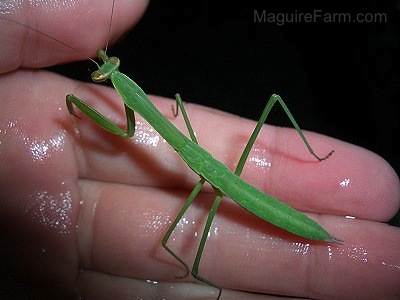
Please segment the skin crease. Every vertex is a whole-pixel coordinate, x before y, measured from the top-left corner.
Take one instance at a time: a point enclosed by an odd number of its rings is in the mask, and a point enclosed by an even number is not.
[[[27,292],[22,296],[65,299],[124,299],[129,297],[177,299],[215,299],[218,290],[196,282],[191,276],[179,281],[174,276],[183,274],[184,270],[161,248],[161,239],[198,178],[181,160],[175,152],[138,116],[136,136],[130,140],[111,135],[84,118],[72,121],[65,106],[65,95],[72,92],[119,123],[124,124],[121,101],[110,88],[76,82],[38,69],[59,62],[71,61],[82,56],[14,23],[0,21],[5,42],[1,44],[0,113],[0,183],[1,195],[0,224],[3,230],[0,254],[2,258],[2,291],[21,298],[21,288]],[[315,162],[294,130],[269,126],[262,130],[242,175],[245,180],[309,215],[335,236],[345,241],[344,246],[310,241],[286,233],[253,216],[228,199],[222,203],[215,218],[200,266],[200,274],[222,286],[222,299],[269,299],[268,294],[325,299],[361,298],[366,299],[394,299],[400,296],[400,229],[385,224],[399,208],[399,179],[391,167],[380,157],[362,148],[314,133],[304,132],[317,153],[325,154],[334,148],[335,154],[323,163]],[[17,8],[18,20],[46,32],[90,56],[106,42],[103,30],[94,35],[90,23],[96,18],[100,29],[109,11],[110,1],[82,4],[74,0],[75,6],[53,7],[52,14],[25,6]],[[224,113],[188,103],[186,108],[201,145],[229,167],[233,169],[255,123]],[[178,226],[168,244],[186,261],[192,263],[212,198],[211,189],[208,185]],[[113,34],[118,35],[138,21],[148,4],[144,1],[118,1],[113,24]],[[181,130],[186,132],[182,118],[173,118],[170,107],[174,102],[154,95],[151,100]],[[86,7],[91,7],[90,13],[84,19],[75,16]],[[64,22],[59,19],[73,17],[80,22]]]

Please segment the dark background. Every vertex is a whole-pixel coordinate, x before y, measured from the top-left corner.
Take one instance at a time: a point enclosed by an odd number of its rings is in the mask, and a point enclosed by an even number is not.
[[[349,6],[352,2],[337,1],[325,3],[310,4],[288,1],[273,3],[269,1],[248,1],[239,5],[228,1],[152,1],[141,22],[119,43],[111,48],[109,54],[121,58],[121,70],[132,78],[148,93],[173,98],[178,91],[185,101],[198,103],[257,120],[270,95],[274,93],[281,95],[302,128],[325,134],[364,147],[382,156],[400,173],[399,147],[397,141],[399,136],[400,46],[400,1],[364,1],[355,8]],[[323,22],[320,18],[315,22],[292,22],[280,26],[269,22],[254,22],[254,11],[270,13],[311,13],[315,10],[320,10],[324,13],[350,13],[353,18],[359,13],[385,13],[388,21],[367,23],[349,22]],[[85,80],[89,80],[88,63],[54,69],[70,76]],[[275,125],[292,126],[281,109],[274,109],[267,122]]]

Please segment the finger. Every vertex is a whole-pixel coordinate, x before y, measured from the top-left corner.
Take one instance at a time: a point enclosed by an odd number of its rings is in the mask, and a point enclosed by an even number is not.
[[[101,1],[69,1],[55,2],[53,6],[45,5],[29,5],[13,6],[4,6],[1,9],[0,13],[8,18],[0,18],[2,42],[0,46],[0,64],[2,73],[14,70],[20,67],[37,68],[44,67],[76,60],[85,60],[89,57],[93,57],[97,48],[104,48],[109,38],[114,40],[121,36],[127,29],[137,23],[146,8],[148,0],[118,1],[115,6],[111,31],[111,37],[108,36],[109,24],[111,13],[112,1],[105,0]],[[24,25],[12,22],[6,20],[13,20]]]
[[[400,229],[383,224],[362,220],[351,220],[341,217],[311,215],[326,229],[345,240],[345,245],[334,245],[305,240],[286,233],[272,226],[225,200],[221,206],[211,228],[199,269],[201,275],[224,287],[266,293],[315,298],[337,298],[354,297],[389,298],[398,295],[399,258],[397,251],[399,245]],[[96,183],[89,181],[82,181],[82,199],[91,199],[84,202],[81,213],[78,240],[84,246],[80,255],[84,269],[130,277],[150,279],[157,281],[176,281],[175,277],[185,273],[183,267],[167,254],[161,246],[160,242],[168,227],[182,204],[185,194],[173,191],[123,185]],[[179,256],[191,266],[203,228],[212,195],[202,194],[190,208],[175,230],[168,244]],[[194,281],[190,277],[184,280]]]
[[[218,292],[216,289],[212,290],[208,287],[202,284],[197,283],[179,282],[169,282],[129,278],[84,270],[79,275],[79,281],[81,289],[80,296],[85,299],[96,299],[101,300],[103,299],[118,298],[124,299],[132,295],[139,299],[194,299],[216,299]],[[286,298],[246,293],[228,289],[224,289],[221,300],[228,299],[233,300],[237,299],[262,300],[270,300],[277,299],[282,300]]]
[[[327,160],[320,163],[312,161],[300,139],[293,130],[281,129],[267,127],[261,134],[250,157],[242,178],[264,191],[304,211],[314,211],[383,221],[389,218],[397,211],[399,203],[399,181],[393,170],[379,157],[363,149],[319,135],[307,134],[313,147],[321,152],[329,152],[325,149],[336,149],[336,153]],[[138,118],[136,136],[132,139],[125,140],[106,132],[87,119],[78,120],[80,136],[74,136],[73,123],[64,105],[64,96],[74,90],[91,104],[119,123],[125,123],[120,100],[107,89],[96,90],[89,86],[81,86],[77,89],[76,83],[57,76],[40,76],[30,77],[25,72],[23,77],[11,77],[8,82],[4,77],[3,84],[4,97],[14,101],[6,101],[12,116],[16,119],[15,112],[29,124],[40,124],[44,135],[53,128],[63,126],[80,149],[77,153],[80,178],[152,186],[190,189],[198,178],[185,164],[176,153],[149,125]],[[254,126],[254,122],[194,106],[188,105],[188,110],[201,145],[229,167],[233,169],[246,142],[246,138]],[[156,104],[168,116],[172,102],[156,100]],[[185,128],[181,118],[170,119],[184,132]],[[28,103],[40,108],[35,115]],[[19,82],[24,82],[27,89],[21,89]],[[35,93],[27,92],[35,87]],[[32,129],[36,127],[27,127],[28,133]],[[58,115],[61,120],[54,119]]]
[[[250,156],[242,177],[251,184],[300,210],[352,216],[374,220],[384,221],[388,219],[398,210],[399,200],[399,180],[393,169],[379,157],[366,150],[324,136],[306,133],[311,144],[317,152],[326,153],[333,149],[337,150],[332,157],[322,162],[315,162],[294,130],[276,128],[269,125],[262,131]],[[97,89],[92,85],[80,85],[57,76],[40,77],[38,72],[36,77],[26,76],[17,80],[3,81],[4,91],[11,91],[4,96],[13,99],[7,102],[14,107],[13,112],[27,112],[24,117],[28,123],[37,124],[41,116],[50,116],[40,122],[46,128],[63,125],[79,150],[77,154],[80,178],[182,189],[190,189],[198,178],[176,153],[148,124],[138,117],[136,135],[131,139],[124,139],[106,132],[86,118],[79,119],[76,129],[64,104],[65,95],[74,91],[80,97],[122,126],[125,122],[121,101],[112,90],[103,88]],[[254,122],[197,106],[186,105],[201,146],[233,170],[250,133],[254,127]],[[152,98],[160,109],[181,131],[187,132],[181,117],[172,118],[171,107],[173,102]],[[26,93],[19,86],[19,82],[24,82],[26,87],[35,87],[35,93]],[[45,124],[43,121],[55,122],[53,111],[58,113],[62,121],[55,124]],[[31,103],[37,108],[37,103],[41,103],[37,115],[32,114],[32,110],[27,103]],[[73,135],[78,128],[79,135]]]

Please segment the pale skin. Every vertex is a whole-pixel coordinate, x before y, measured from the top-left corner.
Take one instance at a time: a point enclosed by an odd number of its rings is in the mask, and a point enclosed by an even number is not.
[[[108,88],[83,84],[44,72],[21,71],[20,67],[31,68],[53,64],[62,59],[48,56],[57,52],[48,49],[48,40],[41,38],[41,45],[29,50],[30,43],[15,39],[5,45],[10,49],[10,56],[0,58],[3,75],[0,80],[2,108],[0,112],[0,152],[2,203],[0,218],[6,231],[7,248],[0,252],[6,263],[4,278],[10,274],[19,279],[23,274],[26,281],[37,287],[38,293],[73,294],[74,288],[85,299],[131,294],[142,296],[165,295],[171,299],[202,295],[215,299],[215,289],[193,282],[191,277],[181,281],[174,278],[185,270],[161,248],[160,241],[197,179],[168,145],[161,141],[150,144],[143,134],[131,140],[125,140],[107,133],[83,118],[76,127],[64,105],[65,94],[74,93],[122,124],[124,119],[120,99]],[[247,164],[243,175],[245,180],[303,211],[346,242],[341,246],[314,243],[285,233],[254,217],[227,199],[219,209],[202,259],[201,272],[224,287],[222,297],[243,299],[244,294],[232,290],[255,291],[260,293],[320,298],[353,296],[379,298],[399,295],[400,259],[398,252],[400,244],[400,229],[383,224],[399,209],[399,179],[389,165],[378,156],[358,147],[308,132],[307,136],[315,149],[323,153],[335,149],[335,154],[322,164],[314,162],[294,130],[267,126],[260,135],[252,157],[270,160],[273,166],[267,170],[253,163]],[[232,169],[240,154],[237,145],[244,145],[254,126],[253,122],[202,107],[188,104],[186,108],[201,145]],[[186,261],[192,261],[199,239],[194,233],[200,232],[212,199],[210,194],[204,193],[189,210],[170,244]],[[84,35],[89,26],[77,23],[81,36],[71,35],[56,27],[62,17],[71,18],[59,12],[51,33],[67,43],[82,46],[85,53],[92,55],[97,48],[103,47],[106,37],[102,33]],[[121,33],[130,22],[136,22],[145,8],[143,3],[135,2],[132,7],[116,10],[113,26],[114,34]],[[159,97],[151,97],[157,107],[184,132],[185,127],[181,118],[173,118],[170,107],[173,102]],[[76,60],[77,54],[58,46],[63,60]],[[93,5],[104,20],[109,3]],[[246,294],[244,298],[267,299],[265,295]],[[154,137],[148,126],[140,125],[141,131]],[[339,185],[346,178],[352,179],[347,189]],[[345,220],[344,215],[354,215],[356,220]],[[134,70],[123,70],[128,74],[134,78]],[[80,18],[81,22],[93,22],[87,18]],[[15,31],[17,26],[8,24]],[[145,280],[157,281],[158,285]],[[38,16],[38,22],[45,20]]]

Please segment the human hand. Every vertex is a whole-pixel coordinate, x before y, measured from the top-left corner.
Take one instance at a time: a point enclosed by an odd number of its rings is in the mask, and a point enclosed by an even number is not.
[[[111,89],[76,82],[47,72],[20,68],[37,68],[75,59],[79,55],[46,38],[12,23],[1,21],[9,40],[1,46],[8,49],[0,59],[3,74],[0,80],[2,108],[0,115],[0,187],[2,191],[0,217],[3,230],[2,257],[5,264],[2,269],[4,278],[14,278],[24,286],[28,286],[41,296],[70,298],[78,295],[84,298],[106,299],[124,297],[185,299],[206,296],[213,300],[218,291],[194,281],[190,276],[184,280],[175,280],[185,271],[161,248],[161,240],[198,177],[186,166],[172,149],[139,116],[135,138],[125,140],[104,131],[83,117],[74,124],[65,107],[65,94],[74,93],[119,123],[124,123],[121,101]],[[400,259],[398,253],[400,230],[383,223],[397,211],[399,203],[399,179],[387,163],[367,150],[323,136],[307,132],[307,137],[318,154],[323,155],[334,148],[335,154],[323,163],[315,162],[294,130],[269,126],[262,131],[243,174],[245,180],[300,210],[306,211],[331,233],[345,241],[344,245],[325,244],[306,240],[286,233],[253,216],[231,201],[225,201],[218,210],[200,266],[200,274],[224,287],[221,298],[264,298],[268,296],[243,293],[232,290],[317,298],[385,298],[399,296]],[[187,109],[201,146],[233,169],[255,123],[197,105],[186,105]],[[105,30],[94,31],[85,23],[99,22],[93,25],[97,29],[107,18],[109,3],[104,2],[105,8],[98,2],[90,7],[104,15],[91,14],[87,17],[77,16],[78,24],[70,17],[84,8],[70,11],[69,22],[60,22],[65,15],[60,9],[51,16],[56,22],[42,30],[89,55],[106,42]],[[193,260],[206,215],[212,200],[211,189],[206,189],[191,207],[168,244],[188,263]],[[136,22],[146,5],[138,2],[117,5],[134,5],[134,8],[116,9],[112,31],[118,35],[129,22]],[[150,98],[182,131],[186,131],[181,117],[173,119],[170,108],[173,102],[159,97]],[[18,31],[40,40],[37,44],[16,39]],[[46,14],[37,19],[46,24]],[[346,215],[355,216],[355,220],[345,219]],[[78,28],[65,29],[67,23]]]

